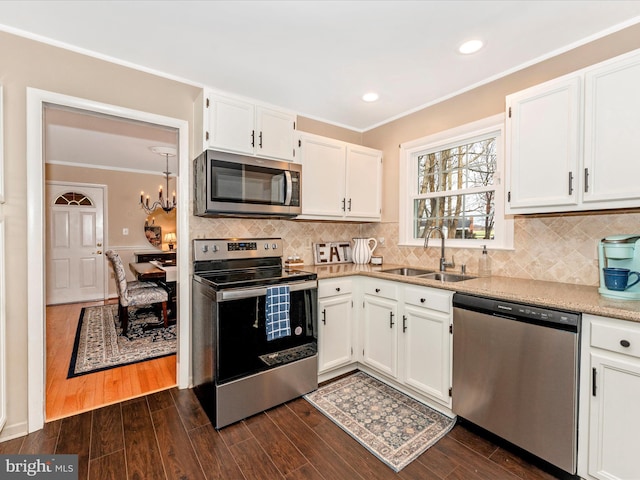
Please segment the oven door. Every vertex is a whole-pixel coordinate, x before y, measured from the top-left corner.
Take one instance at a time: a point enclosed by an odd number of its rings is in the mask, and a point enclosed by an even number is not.
[[[289,314],[291,335],[273,340],[267,340],[266,323],[266,287],[222,290],[216,293],[216,330],[214,342],[216,359],[215,377],[218,385],[318,354],[317,353],[317,280],[285,284],[290,286],[290,307]]]

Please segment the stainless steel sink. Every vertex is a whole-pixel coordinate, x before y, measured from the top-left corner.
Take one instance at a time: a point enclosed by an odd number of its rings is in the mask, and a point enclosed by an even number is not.
[[[434,270],[428,270],[412,268],[404,267],[402,268],[396,268],[384,270],[381,270],[382,273],[388,273],[397,275],[408,276],[422,276],[422,275],[435,273]]]
[[[477,277],[467,275],[457,274],[453,273],[441,272],[435,272],[423,275],[420,275],[421,278],[437,280],[444,282],[457,282],[472,279]]]

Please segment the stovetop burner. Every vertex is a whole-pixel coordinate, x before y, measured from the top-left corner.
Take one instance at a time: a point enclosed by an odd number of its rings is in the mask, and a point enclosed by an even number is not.
[[[317,274],[296,269],[282,268],[282,240],[278,238],[246,239],[194,239],[194,277],[203,281],[217,290],[225,288],[242,288],[254,286],[272,285],[294,281],[313,280],[317,278]]]
[[[278,268],[270,269],[257,269],[249,271],[243,270],[238,271],[228,270],[220,272],[216,271],[202,272],[196,273],[195,275],[209,284],[218,289],[223,288],[236,288],[247,287],[257,285],[271,285],[300,280],[314,279],[318,276],[314,273],[298,270],[294,270]]]

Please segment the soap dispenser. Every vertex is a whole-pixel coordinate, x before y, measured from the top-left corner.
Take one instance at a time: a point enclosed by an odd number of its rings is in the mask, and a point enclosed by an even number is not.
[[[489,277],[491,274],[491,259],[488,255],[486,245],[483,245],[483,250],[481,256],[479,260],[478,269],[478,275],[481,277]]]

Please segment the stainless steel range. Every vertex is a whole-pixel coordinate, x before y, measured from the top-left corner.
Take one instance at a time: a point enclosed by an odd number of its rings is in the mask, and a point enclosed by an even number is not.
[[[193,381],[196,394],[215,427],[220,428],[317,389],[317,277],[315,273],[282,268],[282,240],[278,238],[255,239],[194,239],[193,312],[192,351]]]

